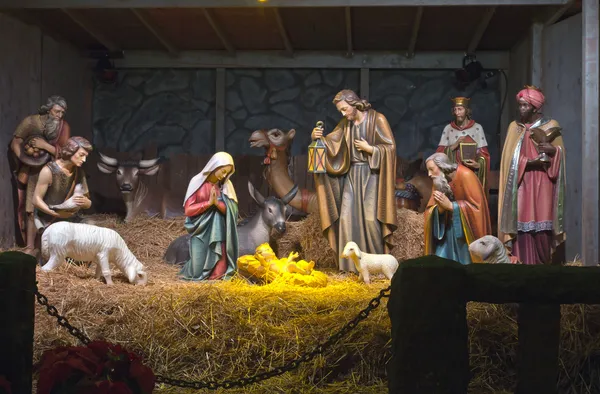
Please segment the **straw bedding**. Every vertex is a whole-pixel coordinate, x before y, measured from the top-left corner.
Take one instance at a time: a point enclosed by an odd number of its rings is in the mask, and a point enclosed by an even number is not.
[[[292,251],[298,251],[306,261],[314,260],[317,268],[337,268],[338,260],[335,254],[331,249],[321,230],[319,216],[315,214],[310,214],[303,221],[288,223],[286,233],[276,241],[277,245],[277,254],[282,257]],[[392,236],[394,247],[391,253],[400,261],[422,256],[424,245],[424,215],[408,209],[397,209],[397,221],[398,227]]]
[[[115,286],[109,287],[93,278],[94,269],[85,266],[65,265],[50,273],[38,272],[39,288],[73,325],[82,329],[92,338],[103,338],[123,345],[142,354],[157,374],[192,380],[222,380],[254,375],[290,361],[322,342],[354,317],[388,283],[381,278],[370,285],[358,283],[355,275],[344,275],[330,269],[330,283],[324,288],[308,288],[272,285],[256,286],[239,279],[230,282],[192,283],[176,280],[177,268],[161,263],[161,257],[168,244],[183,232],[181,220],[139,219],[125,226],[110,216],[95,216],[96,224],[116,229],[125,239],[133,253],[148,267],[149,283],[146,287],[131,286],[121,274],[114,275]],[[255,385],[227,391],[233,393],[386,393],[385,368],[389,357],[390,325],[384,300],[380,307],[339,342],[321,356],[291,372]],[[492,393],[511,392],[514,387],[517,333],[514,310],[509,306],[469,303],[468,308],[471,362],[474,374],[471,384],[472,393]],[[560,393],[600,393],[600,380],[598,374],[600,343],[600,308],[593,306],[563,306]],[[42,307],[36,307],[35,352],[36,361],[44,350],[63,344],[77,343]],[[164,386],[155,392],[174,393],[194,392]]]

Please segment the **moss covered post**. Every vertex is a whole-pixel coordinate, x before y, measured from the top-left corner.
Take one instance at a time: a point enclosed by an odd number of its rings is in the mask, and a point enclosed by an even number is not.
[[[388,366],[388,382],[389,392],[395,394],[466,394],[470,378],[468,336],[465,293],[466,285],[466,271],[462,265],[456,262],[435,256],[425,256],[420,258],[402,262],[392,281],[392,287],[388,307],[388,312],[391,320],[392,358]]]
[[[36,286],[36,258],[20,252],[5,252],[0,254],[0,319],[2,323],[0,327],[0,375],[4,375],[11,384],[12,393],[32,393],[32,377],[34,326],[34,309],[35,305],[34,294]]]

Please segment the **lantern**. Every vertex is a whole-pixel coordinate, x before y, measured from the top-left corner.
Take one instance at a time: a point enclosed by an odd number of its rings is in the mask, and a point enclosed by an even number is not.
[[[325,161],[326,159],[326,147],[323,141],[319,138],[311,143],[308,148],[308,172],[318,174],[326,173]],[[316,125],[317,127],[322,128],[323,126],[323,121],[318,121]]]

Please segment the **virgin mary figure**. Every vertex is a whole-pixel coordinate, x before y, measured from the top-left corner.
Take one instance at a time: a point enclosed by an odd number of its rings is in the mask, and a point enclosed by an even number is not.
[[[189,183],[184,203],[185,214],[186,218],[184,226],[191,236],[190,243],[190,259],[185,264],[180,272],[181,279],[194,281],[209,280],[230,279],[236,272],[238,256],[238,237],[237,228],[238,206],[237,198],[233,185],[229,179],[235,171],[234,162],[232,156],[225,152],[216,152],[200,173],[193,177]]]

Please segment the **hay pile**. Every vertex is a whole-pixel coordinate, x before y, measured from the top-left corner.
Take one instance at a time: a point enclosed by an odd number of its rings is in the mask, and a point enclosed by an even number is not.
[[[277,255],[281,257],[286,255],[293,251],[298,251],[303,259],[310,261],[314,261],[319,269],[328,268],[338,268],[338,258],[331,249],[327,240],[323,237],[318,214],[310,214],[303,221],[288,223],[286,233],[276,241]],[[397,209],[397,221],[398,227],[393,236],[394,248],[391,253],[400,261],[418,257],[423,255],[424,241],[424,215],[408,209]]]
[[[122,235],[132,250],[148,267],[149,285],[144,287],[131,286],[120,273],[112,277],[116,285],[109,287],[93,278],[94,269],[66,264],[52,273],[38,272],[39,289],[74,326],[81,328],[93,339],[102,338],[122,345],[143,355],[147,363],[157,374],[192,380],[221,380],[253,375],[290,361],[327,338],[355,316],[387,283],[383,279],[369,285],[357,283],[354,275],[344,276],[332,270],[329,286],[317,289],[274,285],[252,286],[241,280],[213,283],[191,283],[175,279],[178,268],[162,264],[161,259],[165,246],[183,232],[181,220],[139,219],[128,225],[118,223],[114,217],[96,217],[96,224],[114,228]],[[385,299],[379,308],[325,354],[291,372],[245,388],[218,392],[237,393],[387,393],[385,367],[389,356],[390,326]],[[470,391],[479,394],[509,392],[514,390],[517,334],[514,309],[509,306],[469,303],[468,308],[471,362],[474,373]],[[599,367],[600,359],[600,306],[563,306],[560,393],[600,393]],[[36,361],[44,350],[60,345],[78,343],[38,305],[36,312],[34,352]],[[200,392],[161,386],[156,393],[185,393]]]

